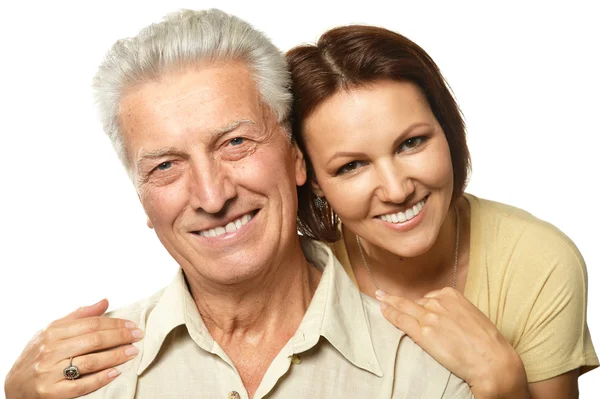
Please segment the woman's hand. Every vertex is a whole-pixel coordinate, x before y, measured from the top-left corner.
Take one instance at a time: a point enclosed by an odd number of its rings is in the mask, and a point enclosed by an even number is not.
[[[424,298],[414,301],[378,291],[376,295],[381,304],[383,314],[390,322],[403,331],[419,346],[442,365],[469,384],[475,397],[479,399],[490,398],[529,398],[528,386],[524,367],[518,355],[491,321],[459,292],[451,288],[444,289],[427,293]]]
[[[103,316],[108,307],[108,300],[103,300],[94,305],[80,308],[63,318],[53,322],[45,329],[37,333],[28,344],[6,377],[5,386],[6,399],[74,398],[96,390],[112,381],[120,373],[114,367],[135,357],[139,350],[130,344],[141,339],[142,333],[131,321]],[[69,366],[70,359],[79,370],[81,377],[74,380],[67,380],[62,371]]]

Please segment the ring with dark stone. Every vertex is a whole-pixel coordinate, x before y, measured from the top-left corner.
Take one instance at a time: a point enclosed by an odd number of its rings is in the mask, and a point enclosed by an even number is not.
[[[63,374],[67,380],[74,380],[78,378],[79,378],[80,374],[79,370],[77,366],[73,366],[72,362],[72,358],[70,358],[70,365],[63,370]]]

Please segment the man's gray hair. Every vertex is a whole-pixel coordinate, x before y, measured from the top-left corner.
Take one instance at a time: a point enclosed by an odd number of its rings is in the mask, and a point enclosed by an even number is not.
[[[169,14],[159,23],[153,24],[141,30],[136,37],[119,40],[115,43],[100,66],[93,82],[94,93],[104,130],[109,137],[119,158],[131,176],[122,134],[119,130],[118,116],[120,103],[127,89],[137,84],[152,80],[158,80],[165,72],[184,68],[202,61],[215,62],[240,61],[244,62],[253,76],[263,100],[275,114],[278,122],[286,127],[292,103],[290,76],[284,56],[263,33],[255,29],[245,21],[216,9],[197,11],[183,10]]]

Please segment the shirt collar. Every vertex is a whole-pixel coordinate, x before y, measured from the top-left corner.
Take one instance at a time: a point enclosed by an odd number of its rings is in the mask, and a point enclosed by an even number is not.
[[[145,336],[142,341],[143,345],[142,356],[137,374],[141,375],[155,359],[158,354],[165,339],[171,331],[180,326],[185,325],[191,338],[202,348],[208,351],[212,348],[214,340],[210,335],[201,317],[193,299],[188,289],[183,270],[179,269],[174,279],[165,289],[154,309],[150,312],[146,326]]]
[[[365,308],[365,303],[357,287],[347,275],[329,247],[323,243],[305,238],[301,238],[302,246],[306,257],[315,266],[323,269],[322,277],[304,318],[299,327],[297,334],[292,339],[293,347],[295,352],[302,352],[314,346],[321,335],[349,361],[356,366],[381,377],[383,373],[375,352],[372,340],[372,336]]]
[[[291,341],[291,350],[295,353],[301,353],[315,346],[322,336],[351,363],[380,377],[383,373],[374,350],[370,328],[361,295],[329,248],[325,244],[301,237],[302,247],[307,258],[313,265],[323,270],[323,274],[307,311],[297,331]],[[141,375],[156,358],[165,339],[172,330],[182,325],[186,326],[191,338],[204,350],[212,352],[214,341],[210,335],[199,313],[187,286],[183,272],[181,268],[170,285],[166,287],[155,307],[148,316],[141,360],[136,374]]]

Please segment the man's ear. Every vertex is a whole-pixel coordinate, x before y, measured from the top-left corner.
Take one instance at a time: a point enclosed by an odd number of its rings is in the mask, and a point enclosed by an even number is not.
[[[146,220],[147,226],[151,229],[153,229],[154,228],[152,223],[149,217],[147,216],[146,215]],[[142,200],[141,202],[141,197],[139,193],[137,193],[138,199],[143,206]]]
[[[301,186],[306,183],[307,179],[306,162],[307,162],[302,151],[298,147],[297,143],[293,143],[294,149],[296,153],[296,173],[297,185]],[[320,197],[324,196],[324,195],[317,181],[313,179],[310,183],[312,187],[312,191],[314,192],[316,196]],[[298,182],[298,177],[299,167],[301,170],[301,183]]]
[[[302,152],[299,148],[296,142],[292,143],[293,147],[293,151],[295,158],[295,177],[297,186],[301,186],[305,184],[307,179],[306,161]]]

